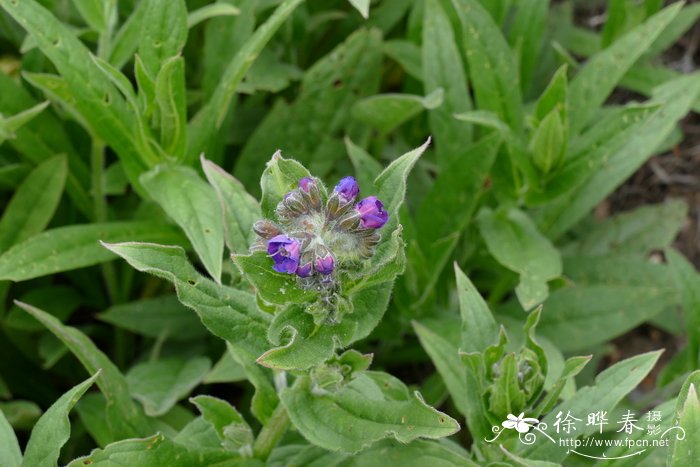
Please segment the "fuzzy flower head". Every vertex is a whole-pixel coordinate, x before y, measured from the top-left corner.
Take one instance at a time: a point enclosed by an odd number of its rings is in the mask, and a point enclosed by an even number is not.
[[[275,220],[262,219],[256,222],[252,228],[259,237],[253,249],[266,251],[272,262],[271,266],[275,271],[296,276],[297,285],[302,289],[318,291],[320,297],[315,306],[328,322],[330,315],[340,316],[349,306],[340,294],[339,276],[345,273],[357,273],[365,260],[372,256],[381,238],[379,229],[386,224],[388,217],[381,201],[375,195],[356,202],[360,188],[355,178],[349,176],[342,179],[329,194],[320,180],[312,177],[302,177],[294,189],[284,195],[275,210]],[[316,316],[316,312],[308,311]]]

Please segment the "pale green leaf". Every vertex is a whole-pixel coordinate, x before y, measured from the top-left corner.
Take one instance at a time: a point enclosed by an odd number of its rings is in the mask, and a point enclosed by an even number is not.
[[[700,455],[700,444],[698,443],[700,435],[700,400],[697,395],[700,388],[700,373],[696,371],[688,377],[681,390],[677,401],[674,420],[678,422],[683,431],[676,429],[669,432],[669,437],[671,444],[668,450],[667,465],[677,467],[692,465]]]
[[[32,237],[12,247],[0,257],[0,280],[22,281],[55,273],[93,265],[114,259],[114,255],[100,246],[99,241],[110,241],[115,242],[131,240],[151,241],[175,244],[182,244],[184,240],[177,230],[170,225],[151,221],[117,222],[66,226],[48,230]]]
[[[201,157],[202,167],[209,183],[214,187],[223,213],[225,232],[225,241],[227,246],[232,253],[246,253],[256,238],[252,229],[253,223],[262,218],[262,214],[259,203],[248,193],[240,182],[217,165]]]
[[[352,114],[355,119],[376,128],[383,133],[389,133],[405,122],[418,115],[424,110],[431,110],[440,106],[443,101],[444,92],[443,88],[438,88],[425,97],[407,94],[383,94],[369,97],[355,103],[352,110]]]
[[[263,353],[268,347],[265,336],[268,325],[269,317],[258,310],[253,296],[246,292],[219,285],[199,274],[188,261],[184,250],[180,247],[141,243],[123,243],[119,244],[105,244],[104,246],[128,261],[131,266],[140,271],[147,272],[168,280],[173,283],[181,302],[195,311],[208,329],[215,335],[229,342],[238,350],[245,352],[245,357],[251,359]]]
[[[302,378],[295,386],[282,392],[281,398],[294,425],[304,437],[314,444],[333,451],[357,452],[381,439],[395,437],[398,441],[406,443],[418,438],[439,438],[451,435],[459,429],[459,424],[448,416],[426,405],[418,393],[412,394],[401,382],[385,374],[375,376],[371,371],[360,374],[344,387],[333,394],[315,395],[311,392],[310,382],[307,377]],[[391,386],[393,390],[384,392],[386,386]]]
[[[218,207],[218,199],[212,187],[202,180],[196,172],[190,168],[179,166],[161,166],[141,176],[141,182],[149,194],[183,230],[189,239],[207,271],[216,282],[220,282],[221,278],[224,237],[223,215]]]
[[[157,76],[167,60],[179,54],[184,46],[188,35],[187,18],[187,8],[185,0],[150,0],[146,2],[148,6],[143,19],[138,52],[147,70],[151,76]]]
[[[608,48],[592,57],[577,74],[572,81],[570,86],[571,128],[572,132],[576,132],[589,123],[605,100],[628,70],[647,49],[670,22],[680,11],[683,3],[675,3],[650,18],[645,22],[632,30],[616,41]]]
[[[222,2],[217,2],[212,4],[203,6],[200,8],[188,14],[187,23],[188,28],[191,28],[208,19],[223,16],[235,16],[240,14],[240,10],[234,6],[230,4]]]
[[[201,338],[208,335],[206,330],[196,315],[179,302],[176,296],[172,295],[163,296],[114,305],[103,312],[96,315],[100,320],[135,333],[153,338],[165,337],[169,340],[184,341]]]
[[[7,467],[19,467],[22,461],[22,454],[16,437],[12,427],[7,420],[2,410],[0,410],[0,465]]]
[[[33,429],[25,450],[22,466],[33,467],[53,466],[57,464],[61,448],[67,442],[70,435],[70,423],[68,415],[70,411],[80,398],[100,376],[100,370],[97,370],[94,375],[62,395],[41,417]]]
[[[529,217],[523,212],[513,208],[507,211],[494,212],[489,209],[483,209],[478,218],[480,230],[489,251],[499,263],[520,274],[520,284],[515,288],[518,299],[525,310],[529,310],[545,300],[548,295],[548,289],[547,282],[560,276],[562,272],[562,261],[558,251],[547,238],[542,235]]]
[[[353,7],[366,19],[369,17],[369,12],[371,0],[348,0]]]
[[[115,5],[115,1],[99,0],[71,0],[87,24],[94,30],[102,34],[106,29],[109,21],[108,14],[110,9],[114,8]]]
[[[67,175],[68,170],[65,156],[57,156],[48,160],[37,167],[30,173],[15,192],[12,198],[5,208],[0,221],[0,252],[3,252],[12,245],[19,243],[42,231],[49,223],[59,203]]]
[[[132,396],[143,404],[146,414],[153,417],[163,415],[179,401],[189,395],[194,388],[201,383],[209,371],[211,366],[210,359],[203,357],[198,357],[185,360],[174,358],[165,359],[153,362],[140,363],[129,370],[126,376]]]
[[[17,302],[18,305],[47,327],[49,331],[61,340],[78,359],[88,373],[95,373],[100,370],[96,380],[97,385],[108,400],[107,418],[114,440],[126,437],[147,435],[152,429],[150,422],[137,404],[131,399],[126,380],[119,370],[102,351],[100,351],[90,339],[76,328],[65,326],[52,316],[41,310],[27,304]]]

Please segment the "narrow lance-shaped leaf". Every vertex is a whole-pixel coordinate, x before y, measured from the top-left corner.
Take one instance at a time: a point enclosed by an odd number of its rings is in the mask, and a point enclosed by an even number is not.
[[[15,132],[25,124],[31,120],[45,109],[49,104],[48,102],[44,102],[10,117],[3,117],[0,113],[0,144],[2,144],[5,140],[15,138]]]
[[[254,233],[252,229],[254,222],[262,218],[262,213],[258,201],[250,195],[239,181],[212,162],[207,160],[202,155],[201,160],[203,170],[209,182],[215,189],[223,213],[225,232],[225,241],[227,246],[232,253],[246,253],[254,240]]]
[[[142,29],[140,34],[139,55],[151,76],[157,76],[164,65],[165,61],[179,54],[185,44],[188,32],[187,21],[187,8],[185,0],[149,0],[147,9],[142,24]]]
[[[94,265],[114,259],[114,255],[100,246],[99,241],[108,241],[117,242],[131,240],[153,241],[174,244],[185,244],[186,240],[172,225],[162,223],[134,221],[136,222],[117,222],[67,226],[48,230],[15,245],[0,256],[0,280],[22,281],[55,273]]]
[[[0,222],[0,253],[15,244],[21,242],[43,230],[52,218],[60,200],[67,175],[67,162],[65,156],[57,156],[41,164],[30,173],[17,190],[3,212]]]
[[[90,339],[76,328],[65,326],[53,316],[28,304],[17,302],[15,303],[39,321],[53,334],[61,340],[66,347],[76,356],[88,373],[94,373],[101,370],[95,381],[108,401],[108,409],[105,415],[112,432],[113,439],[119,439],[130,437],[146,436],[153,431],[150,422],[138,405],[131,399],[126,380],[119,370],[102,351],[100,351]]]
[[[667,456],[668,465],[672,467],[679,467],[693,464],[700,454],[700,420],[700,400],[698,394],[700,390],[700,372],[696,371],[689,375],[682,388],[678,397],[674,416],[674,420],[678,422],[680,429],[676,428],[670,430],[668,435],[671,442]]]
[[[188,140],[187,152],[188,158],[192,160],[204,151],[209,141],[221,125],[228,109],[231,100],[235,93],[238,86],[255,59],[276,31],[303,0],[285,0],[243,46],[228,65],[211,99],[204,105],[190,122],[188,132],[190,136]]]
[[[183,57],[177,56],[164,61],[155,81],[155,95],[160,113],[160,133],[162,149],[168,154],[178,159],[182,159],[185,153],[187,136],[186,113],[185,67]]]
[[[650,18],[644,23],[626,34],[605,50],[595,55],[588,61],[571,82],[570,93],[571,115],[571,132],[576,132],[585,126],[594,115],[610,93],[627,71],[647,49],[669,23],[679,12],[682,7],[682,3],[675,3]]]
[[[430,127],[436,142],[436,150],[440,165],[444,168],[450,162],[462,157],[472,139],[472,130],[470,125],[455,120],[452,115],[469,111],[472,105],[468,90],[468,85],[463,63],[449,18],[438,0],[426,1],[423,21],[422,72],[425,92],[432,92],[440,87],[444,89],[444,101],[442,105],[429,111]]]
[[[0,465],[11,467],[19,467],[22,461],[22,454],[15,434],[12,427],[6,418],[2,410],[0,410]]]
[[[359,101],[353,106],[352,113],[354,118],[376,128],[383,133],[389,133],[405,122],[418,115],[424,110],[432,110],[442,105],[444,92],[442,88],[438,88],[425,97],[406,94],[382,94],[369,97]]]
[[[358,146],[347,137],[345,139],[346,150],[355,170],[355,176],[359,185],[364,192],[374,192],[374,181],[379,174],[383,169],[380,163],[369,154],[362,148]]]
[[[94,375],[62,395],[41,417],[33,429],[25,450],[25,454],[22,465],[28,467],[57,465],[60,451],[70,436],[70,423],[68,415],[70,411],[80,398],[92,385],[100,375],[100,370],[97,370]]]
[[[451,0],[462,27],[465,58],[469,66],[471,81],[478,108],[494,112],[505,121],[517,135],[523,128],[523,120],[522,99],[520,93],[519,75],[513,54],[500,30],[488,13],[477,0]]]
[[[470,280],[455,262],[454,266],[457,290],[462,321],[462,336],[460,349],[465,352],[482,352],[488,347],[495,343],[498,332],[497,324],[490,309]]]
[[[110,5],[113,9],[115,5],[115,1],[95,0],[73,0],[73,3],[80,14],[89,26],[94,30],[102,34],[106,30],[109,20],[108,15],[110,9]]]
[[[220,282],[224,241],[223,216],[218,206],[218,199],[213,189],[197,175],[195,171],[189,168],[180,166],[161,166],[141,176],[141,182],[149,194],[183,230],[189,239],[206,269],[215,281]]]
[[[240,9],[232,5],[225,3],[220,2],[209,5],[206,5],[188,14],[187,21],[187,25],[190,29],[200,23],[209,19],[221,16],[234,16],[240,14]]]

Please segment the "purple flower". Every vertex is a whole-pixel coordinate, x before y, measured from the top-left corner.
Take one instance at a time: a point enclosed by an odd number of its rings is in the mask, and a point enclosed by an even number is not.
[[[351,176],[347,176],[340,180],[334,189],[337,194],[347,202],[353,201],[359,193],[360,189],[358,184],[355,178]]]
[[[307,193],[309,193],[312,186],[316,183],[312,178],[308,177],[304,177],[299,180],[298,184],[298,188]]]
[[[273,269],[278,272],[290,274],[294,274],[298,268],[300,256],[300,250],[301,246],[298,240],[294,239],[282,234],[272,237],[268,242],[267,247],[268,254],[272,257],[274,262]]]
[[[369,229],[379,229],[388,221],[388,213],[383,210],[384,205],[379,199],[374,196],[370,196],[360,201],[354,208],[360,213],[361,227]]]
[[[315,265],[316,269],[320,274],[327,275],[333,272],[334,268],[334,260],[333,256],[329,253],[322,257],[316,256]]]

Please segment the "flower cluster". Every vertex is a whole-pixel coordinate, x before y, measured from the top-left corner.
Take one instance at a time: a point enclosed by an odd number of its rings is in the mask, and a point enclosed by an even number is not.
[[[319,290],[328,302],[336,299],[332,296],[337,290],[337,276],[343,269],[357,267],[362,260],[371,257],[381,237],[378,230],[386,224],[388,217],[383,204],[376,196],[370,196],[358,201],[360,187],[353,177],[342,178],[329,196],[319,180],[307,176],[299,180],[297,188],[286,194],[276,209],[276,221],[262,220],[254,223],[254,229],[259,238],[252,249],[266,251],[272,260],[272,268],[277,272],[295,275],[300,288]]]

